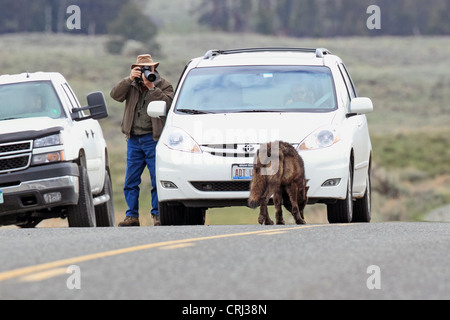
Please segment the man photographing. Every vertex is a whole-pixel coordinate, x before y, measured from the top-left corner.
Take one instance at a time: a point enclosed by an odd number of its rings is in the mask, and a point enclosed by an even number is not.
[[[138,56],[136,63],[131,66],[131,72],[129,76],[118,83],[112,90],[110,94],[113,99],[119,102],[126,101],[121,129],[127,138],[127,164],[124,188],[124,194],[128,207],[125,220],[119,223],[119,227],[132,226],[139,226],[139,200],[141,177],[146,165],[150,173],[152,187],[151,192],[152,207],[151,212],[155,226],[160,225],[156,185],[155,162],[156,145],[164,126],[164,120],[159,118],[153,118],[147,115],[147,107],[150,102],[161,100],[166,102],[168,109],[171,105],[174,95],[174,91],[171,84],[160,76],[156,69],[160,64],[153,61],[150,54]]]

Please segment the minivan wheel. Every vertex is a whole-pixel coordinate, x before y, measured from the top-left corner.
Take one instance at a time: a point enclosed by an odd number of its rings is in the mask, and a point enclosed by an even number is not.
[[[330,204],[327,205],[327,215],[329,223],[348,223],[352,222],[353,212],[352,187],[353,189],[353,168],[350,163],[349,169],[349,173],[347,183],[347,192],[346,199],[342,200],[337,200],[336,203]]]
[[[174,225],[205,225],[206,208],[196,208],[186,207],[180,203],[159,203],[159,212],[161,221],[161,225],[165,226]]]
[[[160,202],[158,206],[159,208],[159,212],[161,223],[162,226],[179,225],[183,225],[184,223],[184,206],[181,204],[176,204],[162,203]]]
[[[365,222],[367,223],[371,221],[371,188],[370,169],[369,169],[366,180],[366,189],[364,197],[360,199],[357,199],[354,204],[353,218],[352,222]]]
[[[205,225],[206,209],[202,208],[190,208],[186,207],[185,209],[184,220],[184,224],[187,225]]]

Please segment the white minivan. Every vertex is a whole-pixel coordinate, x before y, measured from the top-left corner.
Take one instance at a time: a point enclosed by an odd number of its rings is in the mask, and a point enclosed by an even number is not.
[[[148,114],[154,117],[167,117],[165,128],[158,143],[156,165],[160,216],[163,225],[204,224],[207,208],[247,205],[253,168],[253,158],[260,145],[270,141],[284,141],[293,145],[304,160],[308,191],[309,204],[326,203],[329,223],[369,222],[371,218],[371,189],[370,176],[372,149],[366,115],[374,109],[371,100],[357,96],[356,89],[342,60],[325,49],[283,48],[254,48],[230,50],[210,50],[203,56],[190,61],[183,72],[170,110],[166,113],[167,107],[161,100],[149,103]]]

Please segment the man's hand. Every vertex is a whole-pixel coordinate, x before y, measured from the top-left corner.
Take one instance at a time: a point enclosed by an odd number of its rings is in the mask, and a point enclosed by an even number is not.
[[[143,83],[149,90],[153,90],[151,89],[155,88],[155,86],[153,82],[148,81],[147,77],[146,79],[145,76],[142,76]]]
[[[142,68],[138,67],[134,67],[136,68],[133,68],[130,74],[130,80],[132,81],[136,78],[141,78],[142,71],[141,73],[140,69]]]

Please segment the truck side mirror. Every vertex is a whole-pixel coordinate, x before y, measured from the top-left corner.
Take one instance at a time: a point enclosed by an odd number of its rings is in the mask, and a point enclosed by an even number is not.
[[[72,119],[76,121],[80,121],[88,119],[93,119],[97,120],[102,119],[108,117],[108,113],[105,98],[102,92],[93,92],[88,94],[87,98],[88,106],[80,108],[76,108],[72,109]],[[90,114],[89,116],[80,117],[78,112],[88,110],[89,110]]]
[[[162,117],[166,116],[166,107],[167,105],[165,101],[153,101],[149,103],[148,107],[147,112],[150,117],[156,117],[154,118]]]
[[[101,119],[108,117],[108,112],[106,104],[105,98],[102,92],[95,92],[88,94],[87,99],[88,104],[88,108],[90,112],[92,118],[96,120]]]

